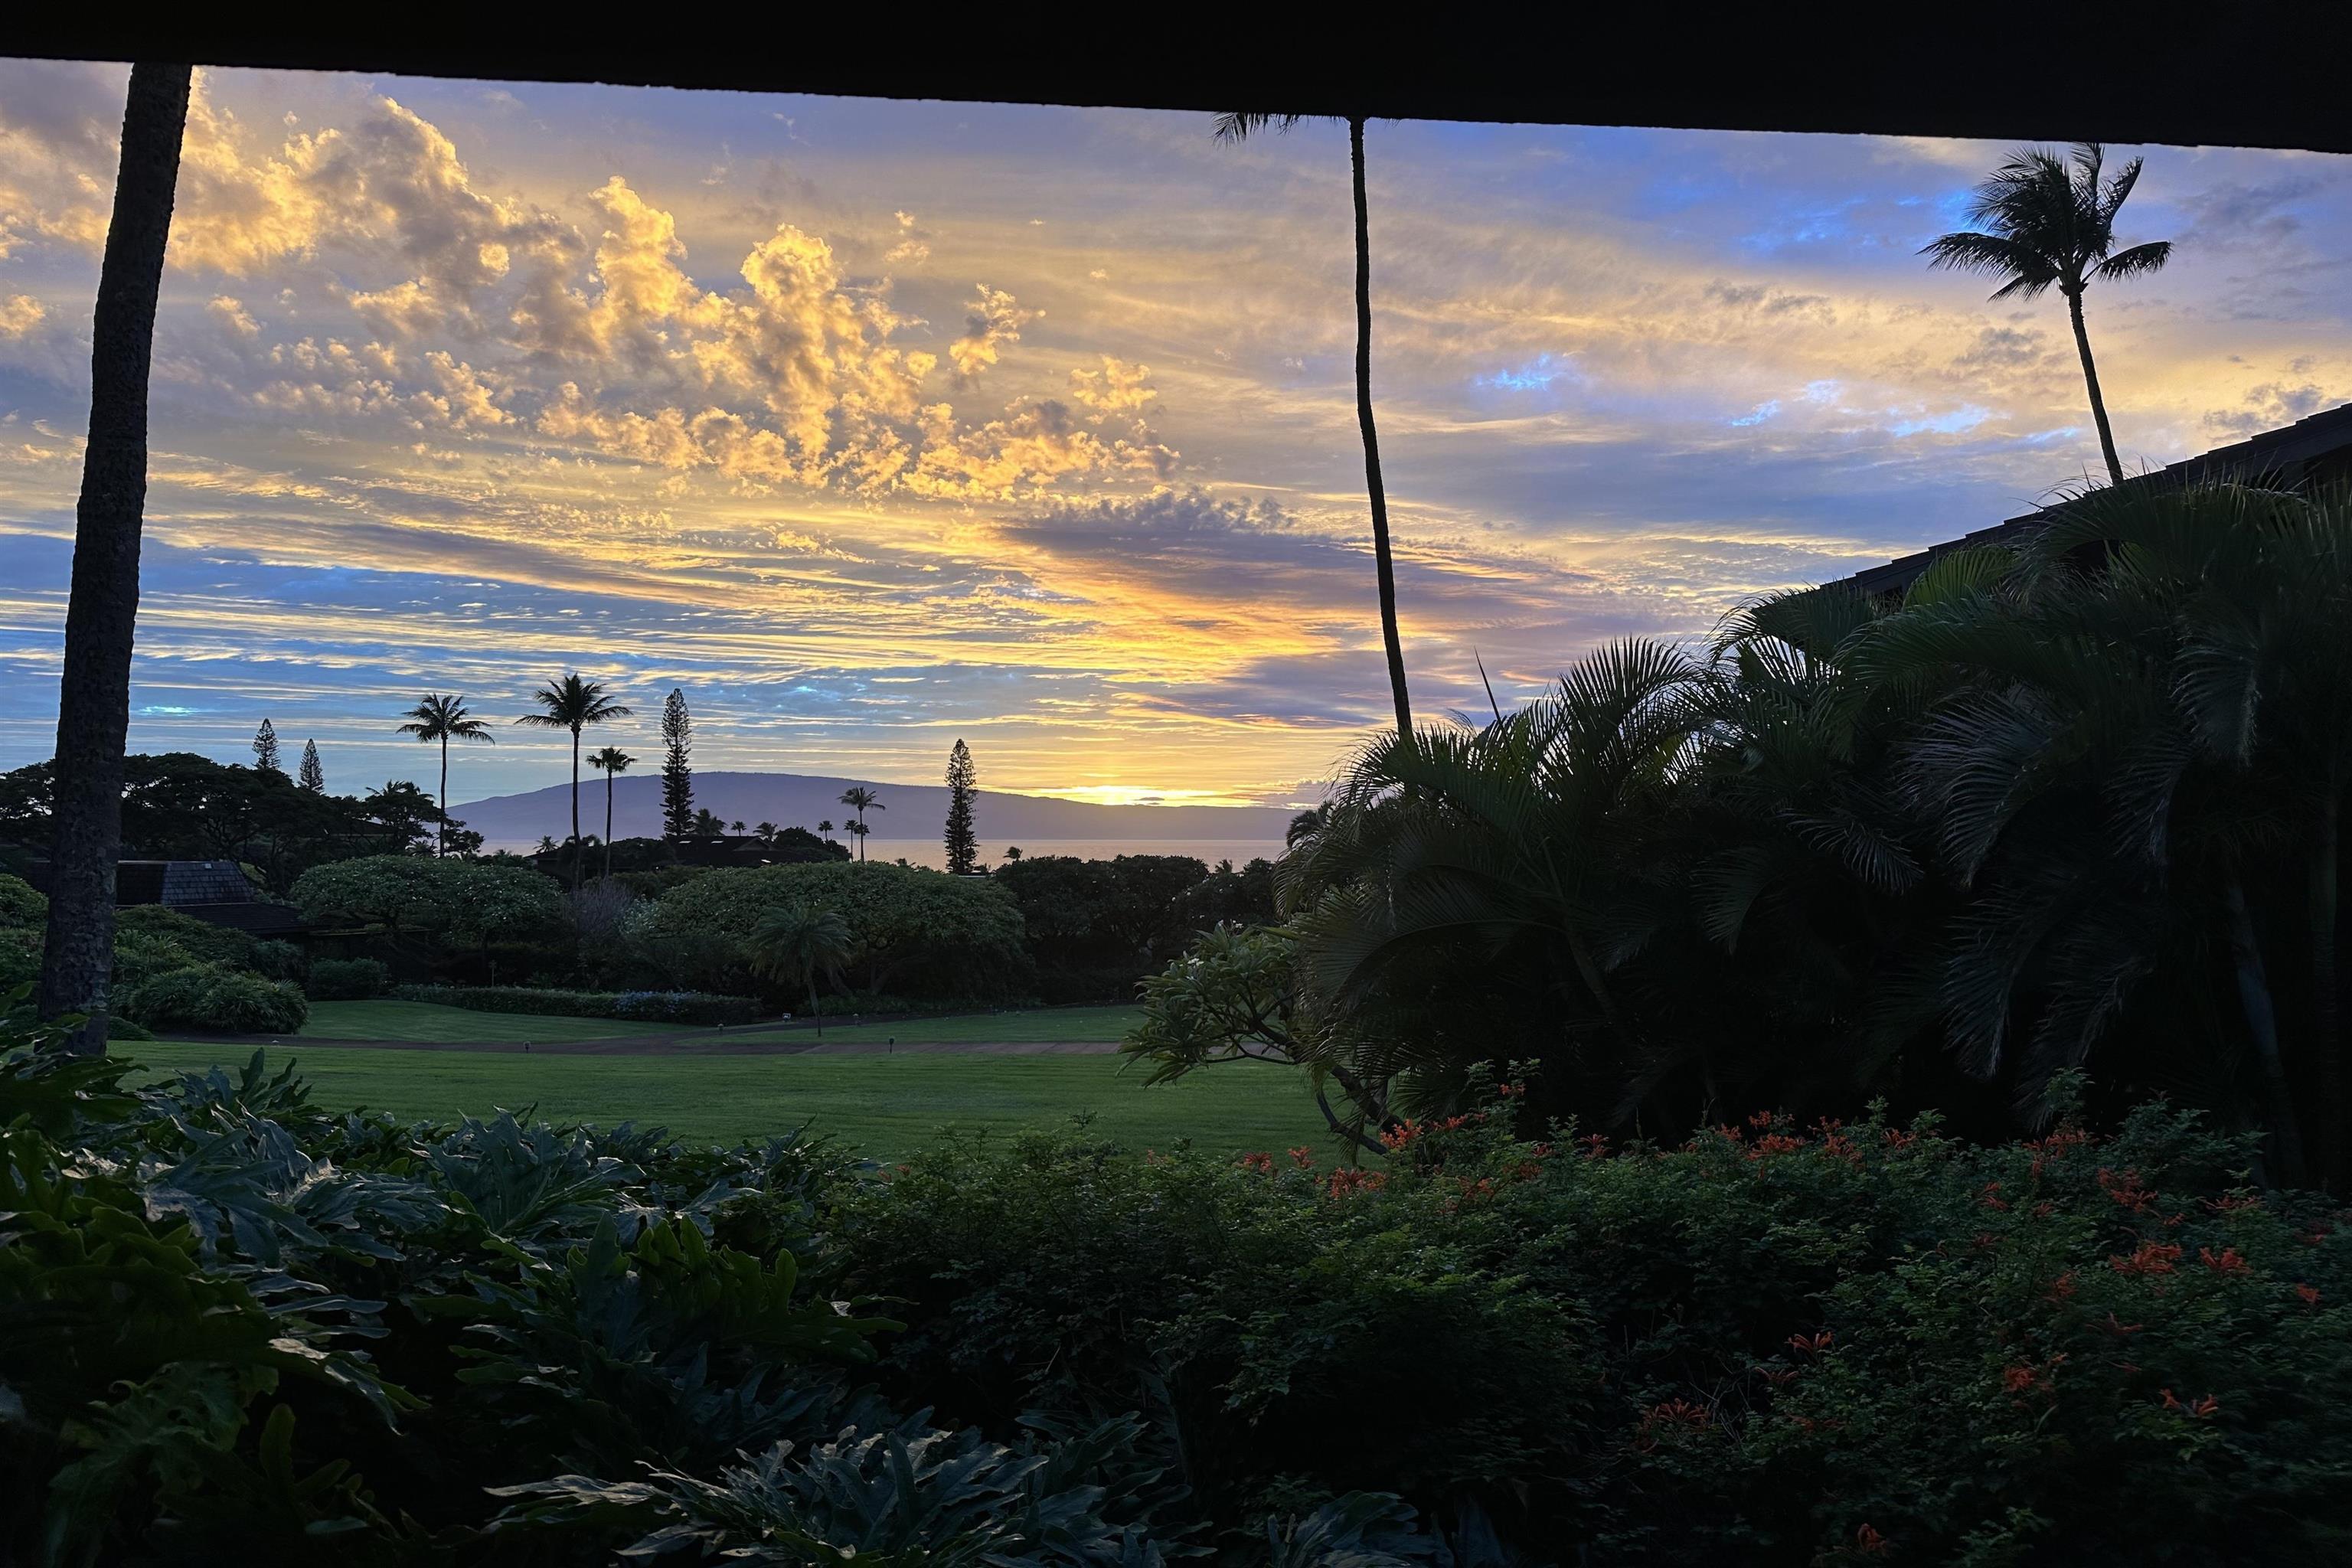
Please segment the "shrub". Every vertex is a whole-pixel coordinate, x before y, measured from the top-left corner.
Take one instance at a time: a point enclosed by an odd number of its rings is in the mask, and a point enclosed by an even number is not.
[[[392,989],[396,998],[487,1012],[664,1022],[698,1026],[738,1025],[757,1022],[774,1014],[756,998],[686,991],[649,991],[606,993],[521,987],[461,986],[433,984],[403,984]]]
[[[207,961],[173,939],[134,931],[118,931],[114,942],[114,964],[110,984],[118,992],[127,991],[166,973],[195,967]]]
[[[1353,1490],[1390,1491],[1448,1514],[1472,1503],[1507,1539],[1565,1561],[1803,1563],[1898,1552],[1906,1562],[2326,1562],[2352,1521],[2352,1236],[2324,1201],[2242,1187],[2247,1148],[2154,1108],[2107,1139],[2067,1124],[2037,1142],[1978,1149],[1875,1121],[1802,1129],[1768,1118],[1673,1151],[1595,1141],[1522,1142],[1476,1116],[1391,1129],[1387,1170],[1318,1169],[1309,1150],[1223,1163],[1185,1150],[1140,1163],[1079,1139],[971,1140],[926,1153],[846,1205],[841,1229],[854,1287],[895,1297],[910,1326],[886,1359],[886,1387],[987,1427],[1025,1409],[1163,1408],[1184,1439],[1204,1508],[1223,1521]]]
[[[308,1005],[299,989],[251,973],[208,963],[166,971],[133,987],[121,998],[120,1009],[124,1016],[151,1029],[182,1028],[217,1032],[288,1034],[299,1030],[307,1018]]]
[[[195,961],[236,969],[256,969],[257,941],[247,932],[205,921],[162,905],[127,905],[116,910],[115,928],[118,942],[126,937],[141,937],[168,942],[186,951]]]
[[[851,930],[856,947],[848,967],[867,991],[896,991],[917,996],[1024,995],[1031,988],[1020,913],[1009,894],[989,879],[948,877],[939,872],[880,864],[830,863],[715,870],[665,894],[637,932],[656,963],[668,957],[679,982],[745,991],[756,988],[743,941],[767,910],[798,901],[839,912]]]
[[[383,996],[391,989],[391,973],[386,965],[374,958],[321,959],[311,963],[305,985],[306,994],[312,1000],[359,1000]]]
[[[0,873],[0,930],[29,929],[37,931],[45,926],[47,901],[45,897],[22,879],[9,873]]]

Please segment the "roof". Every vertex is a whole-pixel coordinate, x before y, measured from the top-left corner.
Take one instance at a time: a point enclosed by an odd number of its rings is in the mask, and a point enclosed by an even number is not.
[[[2293,488],[2310,482],[2352,477],[2352,402],[2126,480],[2125,486],[2168,487],[2221,478]],[[2048,523],[2054,509],[2045,508],[1853,574],[1845,583],[1867,595],[1891,594],[1906,586],[1937,559],[1955,551],[1986,545],[2014,546]]]
[[[172,907],[253,903],[257,901],[250,883],[236,862],[226,860],[193,861],[127,860],[117,863],[116,905],[161,904]]]
[[[1135,40],[1099,25],[1069,48],[997,49],[975,70],[971,39],[953,29],[899,29],[887,48],[861,47],[863,17],[798,18],[723,37],[693,28],[560,28],[488,22],[456,30],[213,9],[142,15],[135,29],[101,7],[26,7],[9,17],[8,55],[194,61],[199,64],[518,80],[594,81],[748,91],[1097,105],[1207,112],[1240,109],[1392,118],[2252,146],[2352,152],[2352,120],[2339,109],[2347,26],[2338,7],[2258,0],[2232,8],[2227,26],[2178,2],[2120,27],[2107,7],[2042,7],[2032,22],[2042,58],[2086,62],[2053,91],[2046,72],[2021,69],[2012,29],[1960,26],[1938,8],[1881,6],[1828,49],[1820,25],[1795,25],[1780,7],[1712,7],[1700,26],[1680,10],[1580,8],[1513,16],[1506,47],[1493,26],[1333,27],[1326,16],[1263,11],[1169,27],[1155,16],[1137,22]]]

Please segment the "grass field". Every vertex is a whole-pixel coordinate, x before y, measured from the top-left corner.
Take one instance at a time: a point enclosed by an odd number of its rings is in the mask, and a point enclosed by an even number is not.
[[[685,1137],[726,1142],[786,1131],[804,1123],[875,1159],[900,1158],[946,1128],[1008,1130],[1061,1125],[1075,1112],[1092,1112],[1094,1131],[1135,1148],[1167,1148],[1181,1137],[1219,1154],[1312,1144],[1326,1160],[1335,1152],[1302,1075],[1278,1067],[1249,1063],[1223,1066],[1176,1084],[1147,1088],[1142,1069],[1108,1056],[1017,1057],[929,1053],[891,1056],[568,1056],[356,1049],[270,1051],[273,1063],[293,1055],[324,1107],[383,1109],[404,1119],[447,1119],[535,1105],[539,1115],[553,1121],[662,1125]],[[235,1046],[140,1042],[115,1048],[144,1064],[171,1071],[243,1064],[251,1050]]]

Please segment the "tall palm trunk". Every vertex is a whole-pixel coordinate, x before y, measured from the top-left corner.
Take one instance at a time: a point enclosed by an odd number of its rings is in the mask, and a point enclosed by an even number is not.
[[[609,883],[612,876],[612,851],[614,804],[614,773],[607,769],[607,808],[604,848],[604,879]]]
[[[1412,733],[1410,702],[1397,617],[1396,597],[1384,485],[1381,465],[1371,390],[1370,351],[1371,321],[1369,223],[1364,144],[1364,118],[1349,118],[1355,225],[1355,282],[1357,321],[1356,377],[1358,411],[1371,519],[1383,639],[1400,741],[1410,745]]]
[[[141,63],[130,74],[117,183],[93,319],[91,404],[63,653],[55,775],[49,898],[39,998],[41,1016],[88,1015],[67,1048],[88,1055],[104,1053],[131,661],[139,587],[139,560],[147,478],[148,394],[153,332],[191,84],[190,66]]]
[[[446,856],[446,806],[447,734],[445,731],[440,740],[440,760],[439,805],[440,819],[436,825],[436,859]]]
[[[2113,485],[2121,486],[2125,478],[2116,452],[2086,331],[2081,292],[2078,289],[2066,294],[2071,322],[2087,386],[2089,399],[2105,461]]]
[[[2276,1181],[2281,1185],[2300,1185],[2305,1181],[2305,1170],[2295,1101],[2284,1068],[2276,1025],[2276,1013],[2263,959],[2240,879],[2233,872],[2224,887],[2224,907],[2228,921],[2228,936],[2244,1017],[2257,1054],[2278,1167]]]

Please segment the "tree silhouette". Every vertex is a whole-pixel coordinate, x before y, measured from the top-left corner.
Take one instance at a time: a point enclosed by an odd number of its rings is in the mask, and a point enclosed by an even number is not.
[[[64,1043],[74,1053],[103,1054],[113,954],[115,875],[120,851],[131,668],[139,591],[139,557],[147,479],[149,383],[154,325],[192,79],[191,67],[141,62],[130,70],[116,182],[92,321],[90,406],[63,647],[52,809],[49,899],[41,963],[38,1011],[44,1019],[79,1014],[87,1020]]]
[[[272,721],[266,717],[261,722],[251,743],[257,771],[276,774],[282,774],[279,745],[276,737]]]
[[[314,740],[306,740],[299,768],[299,787],[314,794],[324,794],[326,786],[321,762]]]
[[[674,689],[665,701],[661,723],[665,752],[662,777],[664,836],[674,842],[690,837],[696,830],[690,763],[692,728],[688,704],[681,689]]]
[[[614,799],[614,782],[616,776],[633,764],[636,758],[609,744],[589,757],[590,765],[605,773],[607,781],[607,805],[604,848],[604,879],[609,882],[612,874],[612,853]]]
[[[2112,484],[2124,480],[2085,328],[2083,298],[2090,280],[2118,280],[2154,272],[2165,266],[2172,248],[2169,241],[2152,242],[2113,252],[2115,217],[2137,184],[2144,163],[2137,157],[2102,184],[2103,147],[2097,142],[2080,142],[2072,148],[2072,166],[2053,150],[2032,147],[2016,150],[1976,191],[1967,217],[1980,229],[1946,234],[1922,248],[1932,267],[1993,275],[2007,279],[1990,298],[2030,300],[2054,286],[2065,299],[2101,447]]]
[[[1413,733],[1406,673],[1402,649],[1387,508],[1371,390],[1370,347],[1372,319],[1370,299],[1369,217],[1364,147],[1365,117],[1349,116],[1355,225],[1355,297],[1357,325],[1355,372],[1358,413],[1371,522],[1383,641],[1400,741],[1410,745]],[[1237,144],[1269,129],[1286,132],[1307,116],[1228,111],[1216,117],[1213,130],[1218,140]]]
[[[839,802],[851,807],[855,815],[845,828],[858,839],[860,862],[865,858],[865,837],[870,830],[864,819],[868,812],[886,808],[877,795],[866,786],[853,785],[839,796]]]
[[[838,984],[841,968],[856,947],[853,935],[843,915],[832,910],[817,910],[803,902],[795,901],[766,910],[753,927],[749,943],[754,970],[793,984],[807,995],[811,1018],[817,1019],[817,1034],[822,1039],[822,1021],[815,987],[816,977],[821,972]]]
[[[950,797],[943,832],[948,872],[952,875],[971,875],[975,872],[977,848],[972,810],[976,795],[976,771],[965,742],[960,738],[953,744],[945,777]]]
[[[572,738],[572,762],[571,782],[572,839],[574,890],[583,881],[583,858],[579,822],[579,775],[582,731],[588,726],[631,715],[633,710],[610,699],[602,681],[588,680],[574,672],[559,677],[533,693],[532,700],[540,704],[543,711],[517,718],[515,723],[537,728],[568,730]]]
[[[421,743],[437,743],[440,750],[438,802],[442,816],[436,841],[436,858],[445,856],[446,846],[446,795],[448,743],[451,739],[495,742],[495,734],[485,722],[471,716],[461,695],[426,694],[403,716],[411,721],[399,725],[399,732],[415,735]]]

